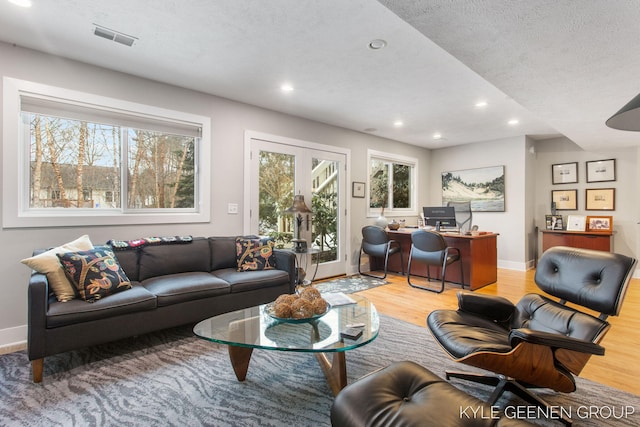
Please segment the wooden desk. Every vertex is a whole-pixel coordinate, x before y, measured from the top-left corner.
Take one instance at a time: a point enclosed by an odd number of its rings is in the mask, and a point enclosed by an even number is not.
[[[476,236],[442,233],[448,246],[460,249],[463,264],[464,284],[474,290],[497,281],[497,233],[490,233]],[[411,247],[411,233],[417,229],[402,229],[395,231],[388,231],[389,237],[400,243],[406,270]],[[451,264],[446,271],[446,282],[461,283],[459,269],[456,264]],[[389,271],[401,272],[400,257],[392,255],[389,259]],[[417,262],[412,265],[411,273],[417,275],[426,277],[426,265]],[[431,267],[431,278],[440,278],[440,269]],[[372,260],[372,268],[380,269],[383,265],[383,260]]]
[[[549,248],[555,246],[565,246],[588,249],[592,249],[604,251],[611,251],[611,243],[613,232],[585,232],[575,231],[553,230],[539,230],[543,233],[542,238],[542,251],[544,252]]]

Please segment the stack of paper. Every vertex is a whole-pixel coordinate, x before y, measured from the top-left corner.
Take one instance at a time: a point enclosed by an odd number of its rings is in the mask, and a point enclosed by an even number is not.
[[[332,307],[351,304],[355,304],[357,302],[347,295],[341,292],[330,292],[322,294],[322,296]]]

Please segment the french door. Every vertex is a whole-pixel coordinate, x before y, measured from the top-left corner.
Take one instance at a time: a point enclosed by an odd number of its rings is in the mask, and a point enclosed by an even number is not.
[[[337,152],[337,148],[308,143],[302,145],[300,141],[285,139],[278,141],[278,137],[264,138],[250,137],[248,141],[250,148],[248,169],[249,173],[249,211],[248,215],[249,233],[264,236],[273,236],[278,247],[293,248],[296,238],[304,243],[311,253],[297,258],[306,271],[308,280],[314,275],[316,279],[346,273],[346,234],[345,177],[346,153]],[[286,212],[293,204],[294,196],[302,196],[311,213],[290,213]]]

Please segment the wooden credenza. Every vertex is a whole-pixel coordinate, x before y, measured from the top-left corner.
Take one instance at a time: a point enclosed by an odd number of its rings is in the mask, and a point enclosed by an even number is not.
[[[555,246],[565,246],[588,249],[592,249],[611,252],[613,232],[586,232],[574,231],[552,230],[541,230],[542,234],[542,251],[544,252],[549,248]]]
[[[462,257],[464,278],[460,278],[459,268],[457,263],[449,266],[446,271],[445,281],[456,283],[462,283],[474,290],[497,281],[497,233],[491,233],[475,236],[469,236],[450,233],[442,233],[444,238],[448,245],[459,249]],[[406,272],[411,246],[411,233],[417,230],[408,228],[387,232],[390,238],[400,243],[404,264],[404,269]],[[391,256],[389,260],[388,271],[401,272],[400,256]],[[412,274],[426,277],[426,264],[416,262],[412,266]],[[372,260],[372,269],[383,269],[383,260]],[[431,267],[431,278],[440,278],[440,268]]]

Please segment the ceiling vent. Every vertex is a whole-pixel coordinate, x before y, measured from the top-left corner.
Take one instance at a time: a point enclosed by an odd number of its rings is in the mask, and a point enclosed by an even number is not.
[[[133,37],[117,31],[109,29],[100,25],[94,24],[96,26],[94,30],[94,35],[131,47],[137,39],[136,37]]]

